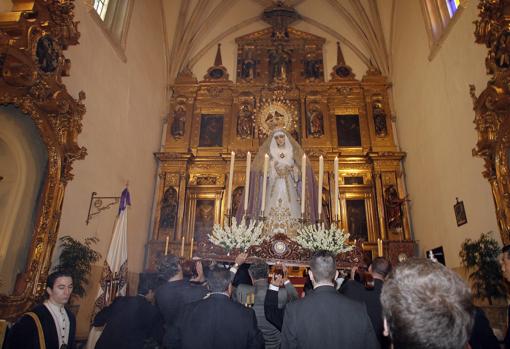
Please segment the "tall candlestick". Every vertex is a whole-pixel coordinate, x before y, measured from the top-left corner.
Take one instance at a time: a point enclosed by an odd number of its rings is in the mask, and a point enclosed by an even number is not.
[[[234,167],[235,157],[235,153],[233,150],[231,153],[230,166],[229,175],[228,188],[227,205],[227,209],[229,212],[232,206],[232,191],[233,181]]]
[[[338,221],[338,212],[339,204],[338,206],[339,200],[338,202],[339,197],[338,193],[339,177],[338,179],[339,162],[338,157],[335,157],[334,164],[334,198],[333,202],[334,212],[333,216],[335,221]]]
[[[378,239],[378,255],[379,257],[383,257],[383,242],[379,237]]]
[[[262,194],[261,213],[262,216],[264,216],[265,207],[266,201],[266,194],[267,176],[268,172],[269,156],[268,154],[265,154],[264,159],[263,175]]]
[[[169,236],[167,236],[166,239],[165,244],[165,248],[164,255],[166,256],[168,254],[169,240]]]
[[[244,194],[244,211],[246,212],[248,207],[249,191],[250,178],[251,158],[251,152],[247,152],[246,169],[246,176]]]
[[[193,255],[194,242],[194,238],[193,235],[191,239],[190,250],[190,260],[192,259]]]
[[[324,168],[323,157],[322,154],[319,158],[319,173],[318,190],[318,194],[317,192],[318,198],[318,220],[321,220],[322,206],[322,197],[323,177],[323,170]]]
[[[306,156],[304,153],[302,157],[301,170],[301,214],[304,219],[305,207],[305,199],[306,179]]]
[[[185,238],[183,235],[181,241],[181,245],[180,256],[183,257],[184,257],[185,240]]]

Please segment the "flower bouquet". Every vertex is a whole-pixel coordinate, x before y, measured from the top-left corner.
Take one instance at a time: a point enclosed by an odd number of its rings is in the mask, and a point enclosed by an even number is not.
[[[314,224],[303,227],[298,232],[295,240],[301,247],[313,251],[324,250],[332,252],[334,255],[351,251],[355,246],[351,244],[348,241],[350,235],[337,227],[334,223],[330,228],[326,229],[323,223],[321,224]]]
[[[227,252],[228,255],[232,250],[237,249],[244,252],[252,246],[261,244],[264,240],[263,233],[263,222],[257,222],[253,219],[247,226],[244,216],[239,225],[235,217],[234,216],[231,227],[226,222],[223,228],[218,224],[214,225],[212,233],[208,235],[209,240],[212,244],[224,248]]]

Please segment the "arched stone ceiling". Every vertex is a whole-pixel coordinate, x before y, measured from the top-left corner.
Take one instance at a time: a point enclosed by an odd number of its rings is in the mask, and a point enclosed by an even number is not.
[[[217,44],[222,43],[223,64],[227,67],[231,79],[234,79],[236,52],[235,38],[270,26],[260,18],[264,9],[274,4],[274,0],[162,0],[163,14],[165,21],[165,31],[167,47],[168,80],[171,85],[179,71],[187,67],[201,80],[206,71],[213,63]],[[302,18],[291,25],[297,28],[325,38],[326,42],[324,47],[325,73],[327,77],[336,62],[336,42],[340,41],[346,61],[352,68],[359,78],[365,73],[369,66],[374,66],[391,79],[391,43],[394,6],[395,0],[286,0],[285,5],[294,7]]]

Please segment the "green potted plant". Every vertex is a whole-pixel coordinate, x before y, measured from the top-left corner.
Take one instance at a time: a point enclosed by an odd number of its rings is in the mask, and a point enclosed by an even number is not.
[[[61,252],[58,265],[54,267],[54,271],[65,271],[71,274],[73,281],[73,294],[75,294],[81,298],[85,295],[85,287],[88,283],[88,277],[90,273],[92,264],[98,260],[102,256],[90,246],[97,243],[98,239],[94,237],[86,238],[83,243],[67,235],[62,237],[59,239],[61,246]]]
[[[459,255],[462,261],[462,265],[469,271],[469,279],[471,282],[475,297],[479,298],[480,300],[487,299],[491,306],[494,299],[503,298],[506,296],[505,288],[498,260],[498,256],[500,253],[500,247],[497,241],[491,235],[492,231],[488,233],[482,233],[478,240],[467,239],[463,242]]]

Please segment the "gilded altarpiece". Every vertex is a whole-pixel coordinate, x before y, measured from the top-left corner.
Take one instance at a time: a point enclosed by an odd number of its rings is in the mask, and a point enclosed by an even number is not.
[[[339,61],[326,80],[323,62],[323,38],[287,26],[283,35],[275,26],[237,38],[236,82],[229,80],[229,74],[221,62],[221,52],[219,47],[214,65],[208,71],[203,80],[198,81],[189,70],[182,71],[176,79],[170,105],[169,123],[176,122],[176,113],[181,113],[180,129],[168,126],[164,151],[156,154],[159,164],[160,185],[158,190],[154,229],[149,246],[147,270],[152,270],[156,259],[164,250],[166,237],[169,236],[169,251],[180,255],[183,238],[185,256],[189,256],[191,240],[196,248],[206,239],[211,221],[222,225],[227,218],[227,186],[231,151],[235,152],[235,166],[233,182],[233,207],[239,207],[245,181],[245,161],[247,152],[255,154],[265,139],[271,122],[268,114],[260,115],[269,106],[279,104],[296,115],[290,122],[292,136],[298,141],[310,160],[316,175],[319,156],[324,156],[323,205],[327,223],[331,221],[334,180],[333,159],[339,156],[339,224],[347,231],[352,230],[352,238],[363,240],[362,250],[368,254],[377,252],[377,239],[394,242],[411,240],[401,163],[406,154],[397,150],[394,139],[387,92],[388,84],[386,78],[371,68],[361,80],[356,79],[349,66],[344,63],[339,49]],[[169,186],[175,189],[177,220],[172,229],[162,228],[163,203]],[[209,122],[210,118],[222,119],[221,131],[217,124],[207,132],[203,122]],[[257,250],[260,257],[275,258],[262,246]],[[213,135],[222,141],[203,140]]]

